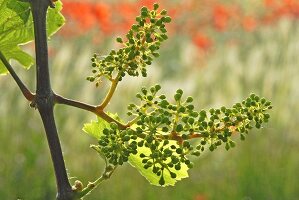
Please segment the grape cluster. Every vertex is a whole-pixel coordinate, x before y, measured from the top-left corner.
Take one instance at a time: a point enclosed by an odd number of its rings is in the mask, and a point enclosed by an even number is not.
[[[106,157],[109,163],[115,165],[115,166],[120,165],[124,164],[123,163],[128,161],[128,158],[130,154],[137,154],[137,143],[136,141],[137,137],[136,132],[131,129],[121,130],[119,130],[117,125],[113,122],[111,123],[110,124],[110,129],[106,128],[103,130],[103,134],[100,138],[98,143],[99,145],[98,147],[100,152]]]
[[[92,58],[92,69],[93,75],[88,77],[87,80],[94,82],[98,85],[103,76],[110,80],[115,79],[119,81],[127,74],[131,76],[139,76],[140,73],[145,78],[147,74],[146,66],[151,64],[154,58],[159,56],[158,51],[162,42],[168,38],[165,24],[170,22],[171,18],[167,15],[167,11],[165,10],[158,12],[159,5],[154,3],[154,9],[150,11],[147,7],[142,7],[140,16],[136,16],[136,24],[133,24],[126,36],[125,40],[119,37],[115,40],[123,46],[118,51],[112,50],[107,57],[99,57],[96,53]]]
[[[131,154],[140,156],[144,169],[149,169],[160,178],[159,183],[164,186],[165,182],[164,176],[166,172],[170,177],[175,179],[179,170],[183,167],[193,168],[193,163],[189,160],[190,156],[200,156],[202,152],[206,149],[213,151],[223,143],[227,150],[235,146],[235,142],[231,139],[233,134],[239,133],[241,140],[245,140],[245,135],[254,127],[261,128],[262,123],[268,122],[270,116],[266,111],[272,108],[271,103],[264,98],[261,98],[254,94],[249,97],[240,103],[236,103],[232,108],[221,107],[220,109],[214,109],[195,111],[195,107],[192,103],[194,99],[191,97],[183,98],[183,91],[179,88],[174,95],[172,101],[167,100],[166,96],[158,93],[161,89],[161,85],[155,85],[148,89],[144,88],[136,96],[140,101],[140,105],[132,104],[129,105],[127,114],[134,118],[128,124],[128,128],[121,130],[115,123],[111,123],[109,128],[104,129],[103,134],[100,139],[98,147],[101,153],[105,155],[109,163],[116,165],[121,165],[126,162]],[[148,149],[144,152],[140,149]]]
[[[182,98],[183,92],[181,89],[177,90],[174,96],[173,103],[167,100],[165,95],[157,95],[157,92],[161,89],[161,85],[156,85],[148,89],[144,88],[135,96],[142,101],[140,105],[132,104],[128,105],[128,116],[135,116],[136,129],[141,140],[138,142],[138,146],[144,146],[150,149],[150,155],[140,154],[140,157],[143,158],[144,168],[152,167],[152,171],[160,177],[160,184],[163,185],[163,173],[166,169],[174,179],[176,176],[176,170],[180,170],[182,164],[186,164],[190,169],[193,165],[187,156],[191,155],[198,156],[207,148],[212,151],[222,144],[225,144],[225,148],[228,149],[235,146],[235,142],[230,137],[235,133],[240,133],[241,140],[245,140],[245,136],[254,124],[256,128],[261,128],[261,124],[268,121],[270,116],[266,111],[272,107],[270,102],[253,94],[241,103],[237,103],[231,108],[222,107],[219,109],[211,109],[208,111],[202,110],[198,112],[194,110],[193,97]],[[191,139],[199,139],[195,146],[190,141]],[[171,141],[175,141],[175,143],[170,144]]]

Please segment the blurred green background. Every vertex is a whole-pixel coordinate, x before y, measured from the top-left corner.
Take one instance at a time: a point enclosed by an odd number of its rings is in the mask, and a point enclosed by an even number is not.
[[[273,25],[260,27],[255,32],[247,32],[240,30],[228,33],[215,33],[216,41],[221,41],[229,35],[243,41],[239,44],[215,43],[213,49],[208,51],[198,50],[186,34],[177,34],[164,44],[161,50],[161,56],[149,69],[148,78],[126,78],[120,85],[108,109],[125,117],[126,105],[135,101],[135,94],[141,87],[161,83],[162,91],[171,96],[177,88],[182,88],[186,95],[194,96],[197,109],[216,107],[223,105],[229,106],[245,98],[252,92],[271,100],[274,106],[269,123],[262,130],[253,130],[243,143],[237,138],[237,147],[227,152],[223,147],[212,153],[208,152],[194,161],[196,166],[190,170],[190,178],[178,182],[176,186],[163,188],[150,185],[138,172],[128,164],[118,168],[114,175],[85,199],[130,200],[153,200],[157,199],[174,200],[217,200],[221,199],[262,200],[294,200],[299,198],[299,159],[298,155],[299,145],[299,87],[299,22],[287,18],[283,18]],[[10,76],[0,76],[0,199],[7,200],[20,198],[26,200],[54,199],[56,190],[52,165],[43,128],[37,111],[29,107]],[[70,39],[64,36],[53,37],[50,41],[52,84],[55,91],[67,97],[94,104],[98,104],[108,88],[105,82],[98,88],[84,80],[90,73],[90,56],[96,51],[104,54],[116,44],[111,37],[100,38],[103,42],[99,45],[93,44],[94,37],[88,34]],[[104,164],[98,155],[88,146],[97,142],[82,132],[82,124],[96,118],[93,114],[66,106],[57,105],[55,109],[56,119],[68,171],[72,184],[77,178],[86,183],[93,180],[101,174]],[[16,66],[15,69],[24,81],[34,90],[34,67],[28,71]],[[33,51],[31,47],[27,47],[29,52]]]

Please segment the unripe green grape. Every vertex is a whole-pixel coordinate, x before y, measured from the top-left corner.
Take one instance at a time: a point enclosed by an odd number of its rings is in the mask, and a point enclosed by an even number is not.
[[[170,23],[171,21],[171,17],[170,16],[166,16],[164,19],[165,24],[166,23]]]
[[[154,24],[156,21],[157,20],[153,18],[149,20],[151,21],[150,22]]]
[[[166,127],[162,127],[162,131],[164,132],[168,132],[170,130]]]
[[[168,156],[167,157],[171,156],[173,152],[172,150],[171,152],[171,150],[167,148],[167,149],[164,150],[164,154]]]
[[[240,134],[240,138],[241,140],[245,140],[245,138],[244,134]]]
[[[229,143],[226,143],[225,145],[225,149],[228,150],[230,149],[230,147]]]
[[[188,121],[189,124],[194,124],[195,121],[194,118],[189,118]]]
[[[179,162],[176,166],[175,164],[175,169],[178,170],[182,169],[181,168],[181,166]]]
[[[256,125],[255,125],[257,129],[260,129],[261,128],[261,124],[260,123],[256,123]]]
[[[155,166],[154,166],[152,170],[152,172],[156,174],[158,172],[159,168]]]
[[[176,127],[176,132],[180,132],[183,131],[183,127],[182,124],[178,124]]]
[[[184,151],[180,148],[177,148],[176,151],[177,154],[182,154],[183,152]]]
[[[177,177],[176,173],[172,172],[170,172],[171,178],[175,179]]]
[[[115,130],[116,128],[117,130],[118,126],[115,122],[111,122],[110,125],[111,128]]]
[[[265,104],[266,103],[266,99],[264,98],[263,98],[260,100],[261,104]]]
[[[144,145],[144,141],[142,140],[143,141],[139,141],[137,145],[140,147],[142,147]]]
[[[193,110],[194,109],[194,105],[188,105],[185,107],[189,110]]]
[[[123,41],[121,37],[117,37],[119,38],[116,38],[116,41],[119,43],[123,43]]]
[[[155,3],[154,2],[153,8],[154,6],[154,10],[157,10],[159,8],[159,4]]]
[[[169,37],[165,34],[162,34],[160,35],[163,40],[167,40],[168,38]],[[162,30],[164,31],[160,30],[164,33],[166,33],[168,31],[165,29]]]
[[[222,144],[221,140],[219,140],[216,142],[215,143],[216,146],[220,146]]]
[[[234,141],[229,141],[230,148],[231,147],[235,147],[236,145]]]
[[[200,156],[201,152],[200,154],[200,151],[196,151],[192,152],[192,155],[196,156]]]
[[[161,55],[159,54],[160,53],[154,52],[151,54],[155,57],[159,57]]]
[[[164,177],[162,176],[161,175],[159,182],[160,185],[164,185],[165,183]]]
[[[250,97],[253,101],[254,100],[256,96],[253,92],[251,95],[250,93]]]
[[[270,106],[271,104],[271,102],[269,101],[265,103],[265,106]]]
[[[267,119],[271,118],[270,117],[270,116],[267,112],[265,115],[264,113],[264,118]]]
[[[187,167],[190,169],[194,167],[194,165],[191,161],[188,165],[187,163]]]
[[[171,162],[167,164],[170,168],[171,168],[175,165]]]
[[[183,147],[188,148],[191,146],[189,141],[184,141],[183,143]]]
[[[162,15],[166,15],[167,13],[167,11],[163,9],[160,14]]]
[[[127,135],[123,137],[123,141],[127,142],[128,141],[131,139],[129,135]]]
[[[159,98],[163,100],[167,98],[166,97],[165,95],[160,95]]]

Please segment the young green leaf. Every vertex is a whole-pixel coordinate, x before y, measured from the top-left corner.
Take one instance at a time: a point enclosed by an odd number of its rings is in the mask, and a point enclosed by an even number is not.
[[[105,128],[110,129],[110,125],[109,122],[108,122],[103,119],[99,117],[97,117],[97,121],[92,120],[90,123],[85,123],[82,129],[84,132],[93,137],[99,140],[103,133],[103,131]],[[109,116],[117,120],[119,120],[119,118],[117,114],[108,113]]]
[[[0,49],[3,54],[7,60],[13,59],[18,61],[25,68],[29,68],[34,62],[32,57],[21,49],[20,45],[28,43],[34,39],[33,22],[32,16],[29,3],[13,0],[0,0]],[[48,35],[50,36],[57,32],[64,23],[64,18],[59,11],[62,9],[62,4],[59,0],[55,3],[56,7],[53,9],[49,9],[47,16],[47,27]],[[5,67],[1,61],[0,63],[0,74],[4,74],[8,72]]]
[[[175,171],[176,176],[175,176],[165,169],[163,174],[164,180],[165,181],[163,185],[159,182],[160,180],[160,176],[159,176],[153,172],[153,167],[150,167],[146,169],[145,170],[144,165],[142,162],[143,158],[141,158],[140,154],[149,155],[151,152],[149,148],[143,147],[138,147],[137,150],[138,150],[138,154],[134,155],[130,155],[129,159],[129,163],[139,171],[141,175],[145,177],[150,183],[157,186],[174,186],[176,182],[188,177],[189,177],[188,172],[189,169],[186,164],[182,163],[180,169]],[[169,146],[173,145],[177,145],[175,141],[170,141]]]
[[[89,135],[99,140],[102,134],[104,129],[106,128],[110,128],[110,124],[102,119],[102,118],[97,117],[97,121],[92,120],[90,123],[85,123],[82,130]]]

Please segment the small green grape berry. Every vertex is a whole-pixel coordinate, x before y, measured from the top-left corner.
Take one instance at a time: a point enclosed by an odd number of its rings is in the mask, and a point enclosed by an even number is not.
[[[166,16],[164,19],[165,24],[166,23],[170,23],[171,21],[171,17],[170,16]]]
[[[162,10],[160,14],[162,15],[166,15],[167,13],[167,11],[166,10]]]
[[[147,98],[150,102],[151,101],[153,100],[153,96],[152,95],[148,95]]]
[[[177,101],[179,101],[180,100],[182,95],[179,93],[177,93],[174,95],[174,99]]]
[[[250,97],[253,101],[254,100],[256,96],[253,92],[251,95],[250,93]]]
[[[189,103],[193,102],[193,97],[189,96],[188,98],[187,96],[186,102]]]
[[[188,135],[186,134],[182,134],[182,138],[183,140],[187,140],[188,139]]]
[[[123,43],[123,41],[121,37],[117,37],[119,38],[116,38],[116,41],[119,43]]]
[[[232,147],[232,148],[236,146],[235,142],[233,141],[229,141],[230,147]]]
[[[265,106],[270,106],[271,104],[271,102],[269,101],[265,103]]]
[[[159,98],[163,100],[167,98],[166,97],[165,95],[160,95],[160,97]]]
[[[255,125],[257,129],[260,129],[261,128],[261,124],[260,123],[256,123],[256,125]]]
[[[244,134],[240,134],[240,138],[241,140],[245,140],[245,138]]]
[[[175,179],[177,177],[176,173],[170,172],[171,178]]]
[[[191,146],[189,141],[184,141],[183,143],[183,147],[188,148]]]
[[[182,154],[183,152],[184,151],[180,148],[177,148],[176,151],[177,154]]]
[[[182,95],[183,94],[183,90],[181,89],[179,89],[175,92]]]
[[[159,183],[161,186],[165,184],[165,181],[163,176],[161,176],[159,182]]]
[[[154,5],[154,10],[157,10],[159,8],[159,4],[155,3],[154,3],[153,7]]]
[[[166,127],[163,127],[162,130],[164,132],[168,132],[170,130]]]
[[[185,107],[189,110],[193,110],[194,109],[194,105],[188,105]]]
[[[194,165],[191,161],[188,165],[187,163],[187,167],[190,169],[194,167]]]
[[[181,168],[180,162],[179,164],[175,165],[175,169],[178,170],[182,169]]]
[[[129,135],[125,135],[123,138],[123,142],[124,141],[126,142],[130,140],[130,136]]]
[[[154,166],[152,170],[152,172],[156,174],[158,172],[159,168]]]
[[[171,150],[167,148],[167,149],[164,150],[164,154],[168,157],[172,155],[173,151],[171,151]]]
[[[148,8],[144,6],[141,8],[141,12],[148,12]]]
[[[200,151],[196,151],[192,152],[192,155],[196,156],[200,156],[201,152],[200,154]]]
[[[183,127],[182,124],[178,124],[176,127],[176,132],[180,132],[183,131]]]
[[[172,162],[171,162],[167,164],[171,169],[173,166],[174,166]]]
[[[225,148],[227,150],[231,149],[230,148],[230,147],[229,143],[226,143]]]
[[[111,122],[110,125],[111,129],[115,129],[114,130],[118,128],[118,126],[115,122]]]
[[[189,124],[194,124],[195,121],[194,118],[189,118],[188,121]]]
[[[140,141],[137,143],[138,147],[142,147],[144,145],[144,141],[142,141],[144,140]]]
[[[199,114],[200,114],[200,116],[206,117],[206,111],[205,110],[201,110]]]

